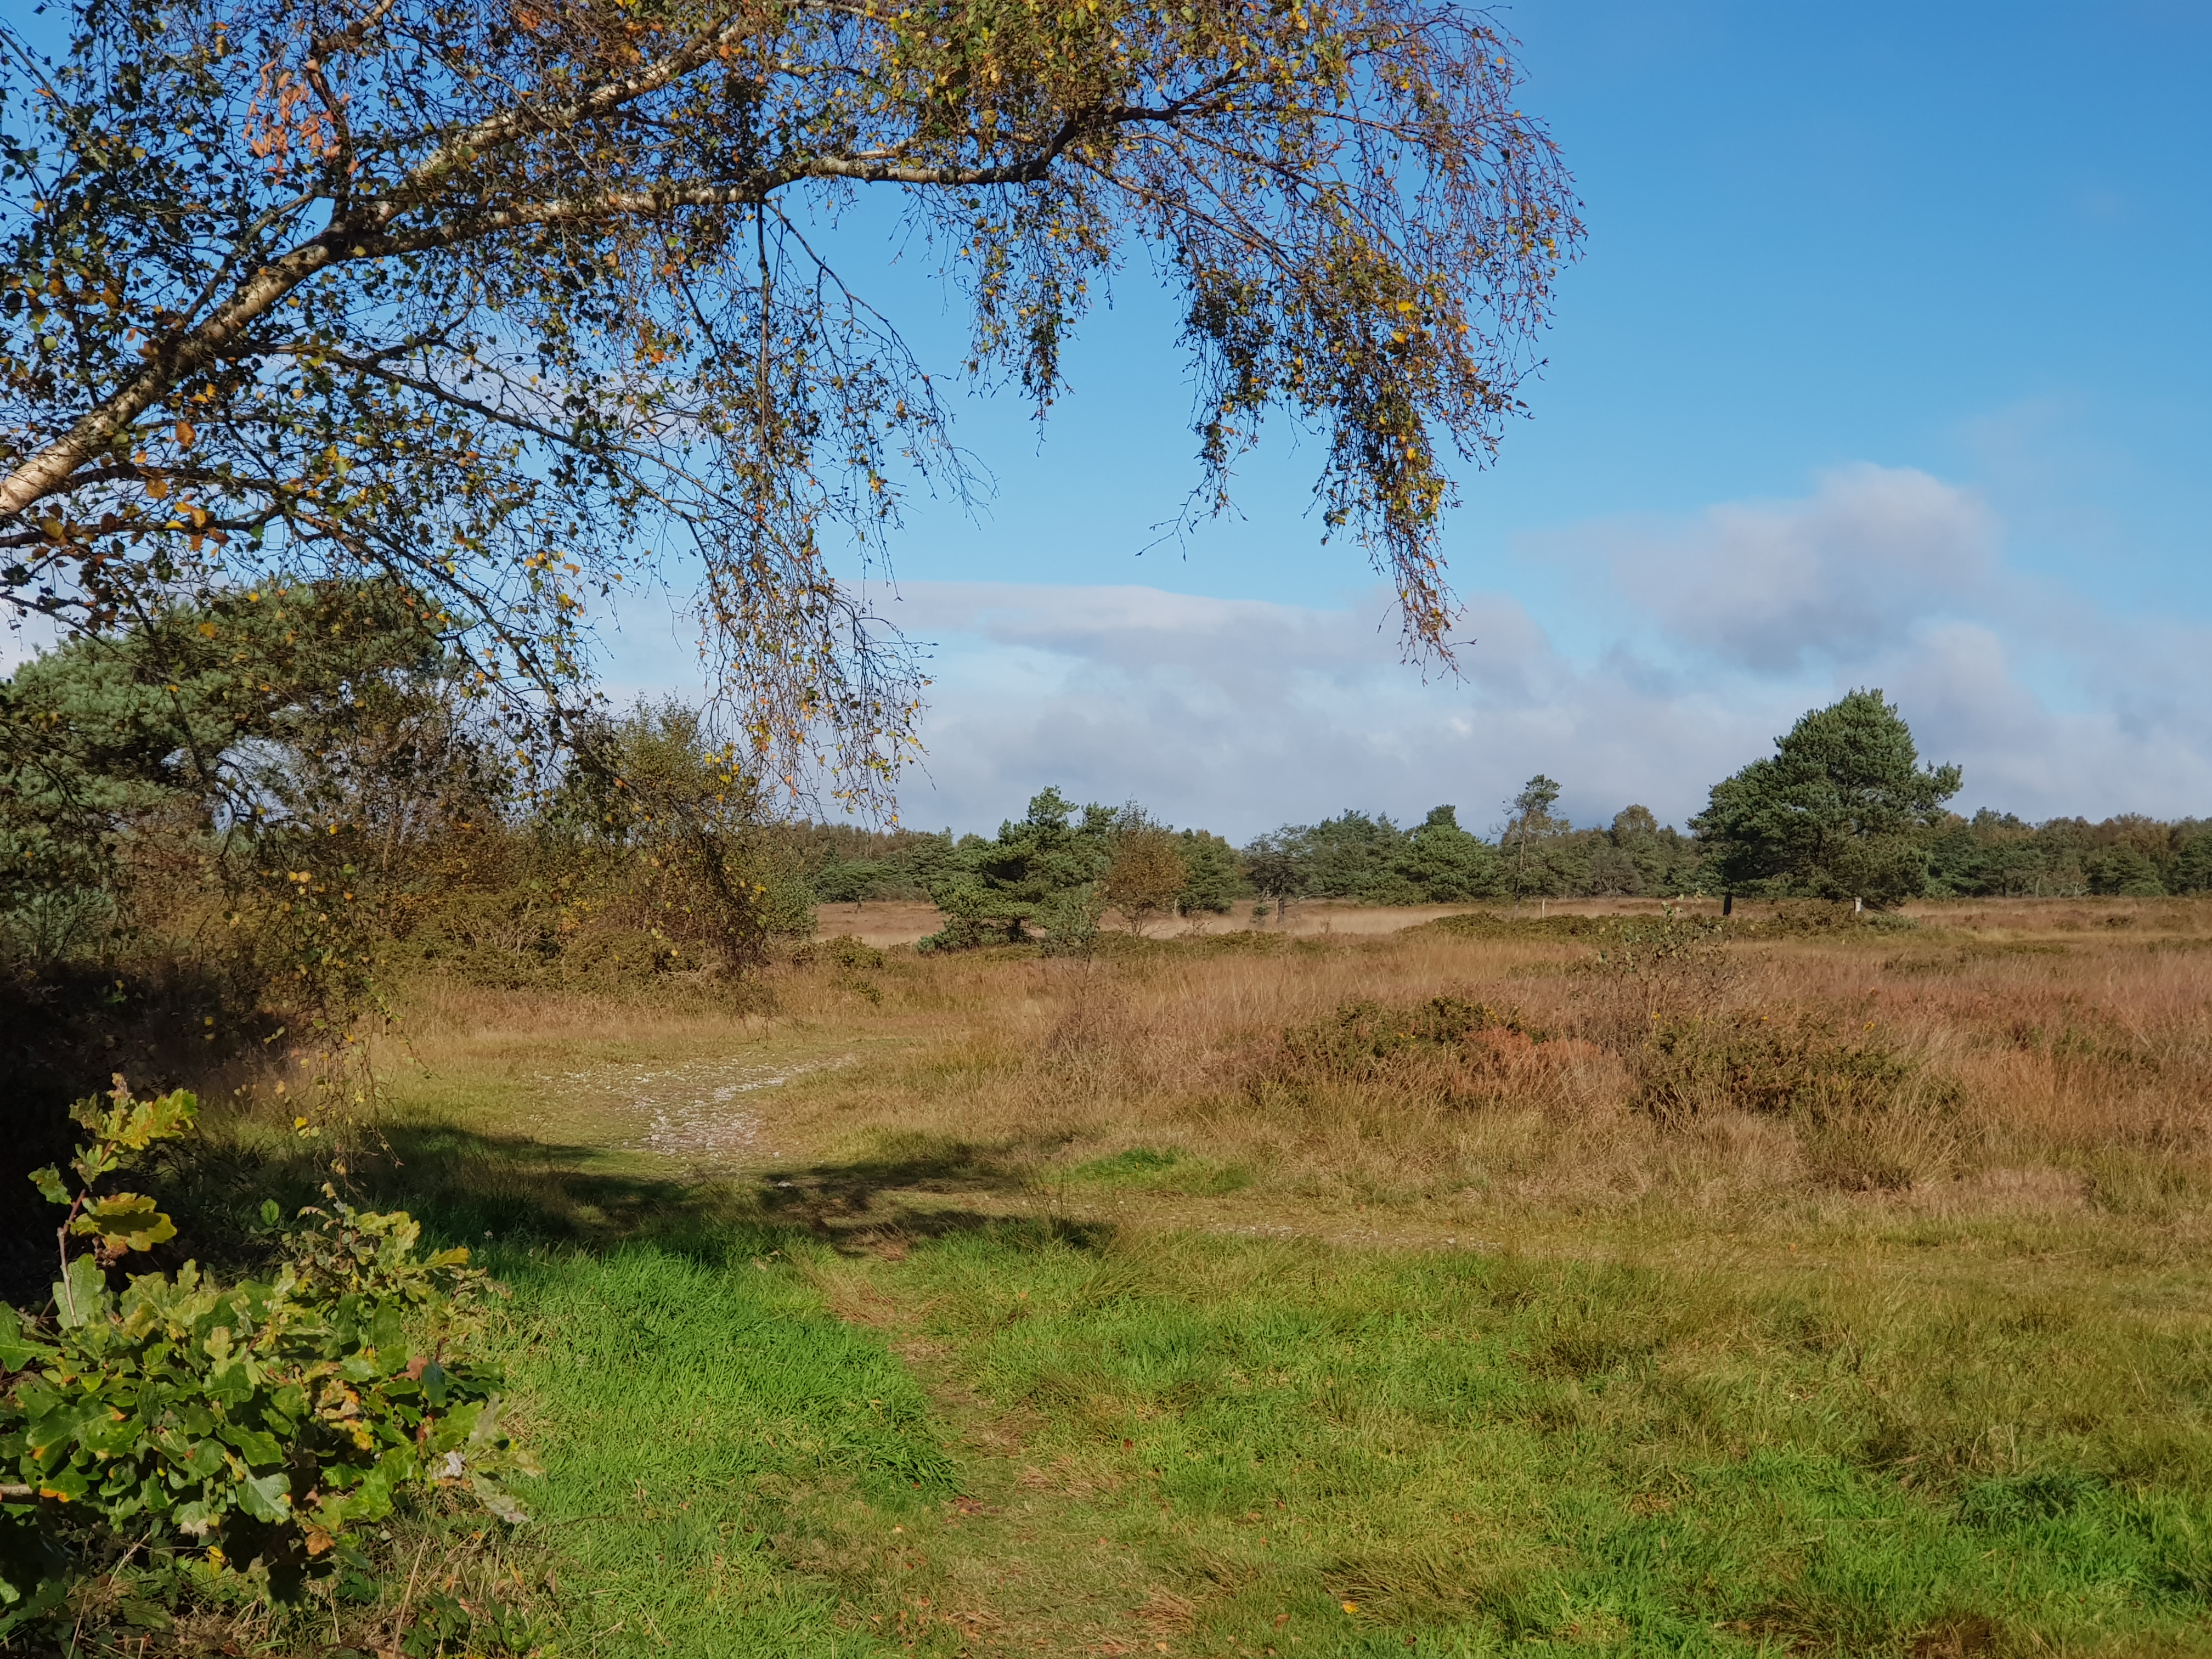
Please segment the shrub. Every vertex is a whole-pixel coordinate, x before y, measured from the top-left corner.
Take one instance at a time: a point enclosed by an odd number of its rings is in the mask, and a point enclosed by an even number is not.
[[[1451,996],[1440,996],[1419,1004],[1392,1009],[1371,1001],[1343,1004],[1331,1019],[1288,1033],[1284,1040],[1286,1055],[1304,1066],[1356,1073],[1383,1069],[1401,1056],[1462,1048],[1473,1036],[1492,1031],[1510,1032],[1541,1043],[1551,1035],[1541,1028],[1526,1025],[1516,1012]]]
[[[465,1492],[505,1520],[522,1519],[503,1478],[532,1468],[500,1427],[496,1373],[469,1355],[483,1279],[460,1249],[421,1256],[418,1225],[405,1214],[358,1212],[325,1188],[327,1208],[302,1210],[270,1278],[222,1286],[189,1261],[174,1272],[133,1275],[118,1296],[108,1286],[106,1266],[174,1237],[173,1224],[142,1194],[94,1194],[94,1186],[151,1144],[188,1133],[197,1109],[189,1092],[136,1101],[120,1079],[108,1099],[81,1102],[75,1115],[93,1133],[75,1160],[76,1192],[51,1168],[35,1177],[46,1196],[68,1206],[62,1267],[51,1316],[31,1320],[0,1304],[0,1634],[66,1607],[75,1586],[131,1554],[157,1571],[248,1571],[267,1593],[288,1598],[308,1573],[359,1557],[347,1534],[387,1515],[404,1491]],[[274,1234],[281,1218],[274,1202],[263,1206],[263,1224]],[[92,1240],[90,1251],[69,1255],[69,1238]]]
[[[1816,899],[1781,902],[1763,915],[1735,916],[1726,927],[1732,936],[1747,938],[1829,937],[1871,930],[1879,933],[1917,931],[1919,925],[1911,919],[1892,911],[1856,908],[1849,901]]]
[[[1886,1110],[1908,1102],[1944,1106],[1956,1102],[1956,1085],[1927,1074],[1922,1061],[1872,1031],[1844,1032],[1822,1016],[1801,1011],[1763,1014],[1747,1010],[1728,1014],[1680,1016],[1657,1024],[1638,1059],[1638,1104],[1662,1118],[1684,1117],[1716,1107],[1793,1118],[1810,1127]]]
[[[793,964],[804,968],[828,964],[848,972],[882,969],[888,961],[884,952],[851,934],[842,934],[825,939],[812,941],[797,947],[793,955]]]
[[[1555,1086],[1571,1051],[1584,1048],[1524,1019],[1517,1012],[1452,996],[1394,1008],[1370,1001],[1347,1002],[1330,1019],[1287,1031],[1256,1082],[1261,1095],[1285,1088],[1301,1095],[1319,1089],[1381,1085],[1462,1109],[1540,1097]]]

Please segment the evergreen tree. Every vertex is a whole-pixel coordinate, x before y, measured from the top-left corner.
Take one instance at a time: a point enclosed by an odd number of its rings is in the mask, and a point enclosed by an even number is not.
[[[1514,848],[1511,879],[1516,902],[1529,891],[1551,891],[1540,855],[1534,872],[1535,883],[1532,888],[1529,854],[1531,842],[1547,839],[1569,827],[1550,811],[1561,793],[1561,785],[1541,773],[1529,780],[1505,806],[1510,817],[1503,841]]]
[[[2175,860],[2170,884],[2172,891],[2184,894],[2212,891],[2212,830],[2199,830],[2184,842]]]
[[[1293,826],[1261,836],[1245,848],[1243,855],[1247,878],[1261,899],[1274,902],[1279,911],[1291,899],[1304,896],[1305,874],[1297,839],[1304,831]]]
[[[1409,888],[1416,902],[1460,902],[1498,893],[1502,878],[1496,848],[1458,826],[1455,807],[1448,805],[1431,809],[1423,823],[1408,832],[1393,860],[1392,872]]]
[[[318,856],[340,852],[368,873],[404,866],[399,849],[447,819],[481,817],[507,786],[486,739],[467,720],[467,665],[453,654],[419,595],[394,582],[323,582],[215,592],[161,610],[119,635],[80,638],[21,665],[0,686],[0,927],[34,957],[51,957],[87,943],[131,908],[132,886],[118,860],[160,847],[161,855],[249,879],[258,849],[305,836]]]
[[[1245,888],[1239,873],[1237,854],[1225,838],[1206,831],[1185,829],[1177,836],[1186,879],[1176,905],[1183,914],[1227,914]]]
[[[1405,836],[1388,816],[1348,810],[1333,819],[1283,832],[1292,840],[1303,871],[1301,890],[1310,896],[1387,902],[1383,891],[1391,883],[1393,861]]]
[[[1113,860],[1115,810],[1094,804],[1078,810],[1053,787],[1032,798],[1024,819],[1003,823],[995,842],[968,837],[928,888],[946,926],[921,944],[927,949],[957,948],[993,942],[1022,942],[1033,924],[1055,942],[1066,943],[1094,928],[1103,903],[1097,890]]]
[[[1930,833],[1942,820],[1942,804],[1961,787],[1957,766],[1923,769],[1907,724],[1877,690],[1856,690],[1830,707],[1808,712],[1776,745],[1776,751],[1713,787],[1707,810],[1692,822],[1724,893],[1855,898],[1885,907],[1923,893],[1928,884]]]

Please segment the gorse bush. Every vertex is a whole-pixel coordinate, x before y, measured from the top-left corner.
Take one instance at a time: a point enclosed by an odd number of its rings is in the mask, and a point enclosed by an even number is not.
[[[173,1224],[143,1194],[94,1188],[149,1146],[190,1133],[198,1104],[188,1092],[136,1100],[119,1079],[111,1096],[79,1103],[76,1117],[92,1133],[71,1164],[75,1188],[55,1169],[39,1172],[40,1189],[65,1208],[61,1266],[50,1314],[33,1319],[0,1304],[0,1635],[50,1616],[83,1621],[72,1600],[95,1577],[131,1562],[143,1592],[174,1595],[189,1582],[245,1573],[257,1592],[288,1599],[310,1574],[368,1563],[350,1539],[412,1491],[464,1492],[505,1521],[523,1518],[504,1481],[535,1468],[500,1425],[497,1372],[474,1358],[485,1276],[469,1267],[465,1249],[422,1255],[418,1226],[407,1214],[360,1212],[325,1188],[325,1206],[303,1210],[289,1232],[273,1200],[262,1207],[277,1261],[270,1276],[224,1285],[195,1265],[130,1276],[119,1294],[108,1286],[107,1267],[175,1237]]]

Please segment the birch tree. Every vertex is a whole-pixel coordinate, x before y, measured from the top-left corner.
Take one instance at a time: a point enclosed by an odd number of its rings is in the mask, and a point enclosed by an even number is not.
[[[947,427],[948,374],[928,371],[886,319],[890,299],[830,258],[824,237],[865,195],[896,208],[857,218],[942,266],[965,309],[969,345],[953,371],[1048,406],[1062,389],[1064,346],[1118,271],[1146,262],[1176,291],[1195,398],[1192,512],[1224,506],[1233,471],[1271,412],[1318,433],[1321,527],[1358,544],[1395,587],[1412,650],[1447,654],[1455,606],[1437,547],[1455,458],[1480,463],[1499,442],[1580,231],[1569,181],[1544,127],[1525,110],[1512,46],[1483,15],[1429,0],[74,0],[64,45],[42,56],[16,27],[0,27],[0,571],[12,610],[98,631],[194,584],[249,583],[273,572],[397,578],[514,706],[557,711],[583,672],[586,619],[619,582],[696,571],[699,620],[733,726],[770,775],[825,768],[858,799],[881,799],[911,743],[921,684],[913,661],[832,561],[886,556],[906,493],[971,482]]]

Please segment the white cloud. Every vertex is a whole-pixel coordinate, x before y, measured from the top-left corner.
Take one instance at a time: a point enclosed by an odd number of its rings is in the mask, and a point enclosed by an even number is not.
[[[2058,614],[2046,602],[1995,620],[1928,624],[1869,666],[1910,718],[1924,753],[1961,762],[1968,781],[1962,799],[2036,817],[2077,813],[2095,818],[2131,810],[2163,817],[2212,816],[2212,735],[2202,712],[2212,704],[2212,629],[2189,623],[2121,623],[2075,604]],[[2027,672],[2032,657],[2047,659],[2042,673]]]
[[[903,792],[906,823],[988,830],[1048,782],[1084,799],[1139,799],[1170,819],[1237,836],[1358,806],[1407,818],[1449,801],[1471,826],[1494,823],[1501,800],[1538,769],[1560,779],[1577,822],[1601,821],[1634,800],[1678,823],[1701,806],[1710,784],[1760,754],[1801,713],[1857,685],[1879,686],[1901,706],[1929,759],[1963,764],[1962,806],[1994,805],[2028,815],[2212,812],[2212,627],[2185,618],[2130,619],[2004,565],[2002,527],[1976,495],[1921,472],[1861,465],[1828,474],[1798,501],[1721,504],[1676,525],[1593,524],[1564,532],[1540,549],[1583,577],[1561,619],[1582,631],[1596,615],[1607,630],[1572,653],[1516,598],[1483,592],[1470,603],[1461,677],[1430,677],[1401,665],[1384,594],[1340,610],[1197,597],[1146,587],[946,583],[908,585],[884,610],[916,638],[935,642],[927,768]],[[641,628],[632,638],[631,673],[650,652],[674,678],[681,670]]]
[[[1911,620],[1985,587],[1996,568],[1997,525],[1978,497],[1917,471],[1859,465],[1829,473],[1808,500],[1779,503],[1726,503],[1710,507],[1691,526],[1662,534],[1612,533],[1611,562],[1621,592],[1671,638],[1722,663],[1763,672],[1790,672],[1861,655],[1893,640]]]
[[[46,617],[35,613],[27,615],[12,614],[0,619],[0,678],[9,674],[24,663],[53,647],[64,637],[60,629]]]
[[[1562,658],[1516,600],[1483,595],[1471,608],[1465,678],[1428,679],[1401,664],[1380,595],[1358,613],[1175,594],[1152,588],[923,584],[908,586],[896,614],[918,635],[939,638],[938,682],[926,727],[929,774],[907,790],[907,822],[988,829],[1048,781],[1085,799],[1138,799],[1176,822],[1203,824],[1241,838],[1288,820],[1309,821],[1354,805],[1411,817],[1443,801],[1459,806],[1463,823],[1486,824],[1523,779],[1542,769],[1566,779],[1570,810],[1607,814],[1632,797],[1677,815],[1694,805],[1727,756],[1765,742],[1771,717],[1733,712],[1692,689],[1656,696],[1614,663],[1583,668]]]
[[[1539,769],[1561,779],[1577,821],[1601,820],[1633,799],[1677,822],[1698,808],[1711,783],[1759,754],[1803,711],[1857,685],[1881,686],[1905,710],[1927,757],[1965,767],[1964,806],[1995,805],[2031,816],[2212,813],[2212,628],[2184,618],[2148,622],[2104,614],[2081,595],[2005,568],[2001,524],[1977,495],[1920,471],[1859,465],[1829,473],[1801,501],[1719,504],[1676,526],[1591,525],[1555,538],[1549,550],[1599,580],[1613,626],[1610,640],[1578,657],[1558,649],[1541,619],[1509,595],[1478,594],[1469,607],[1462,678],[1422,678],[1399,663],[1380,594],[1346,611],[1196,598],[1149,588],[939,585],[908,588],[900,609],[916,633],[944,639],[928,735],[932,778],[909,792],[908,821],[988,827],[1047,781],[1100,799],[1137,797],[1173,817],[1239,835],[1360,805],[1407,817],[1448,799],[1474,824],[1493,821],[1498,802]]]

